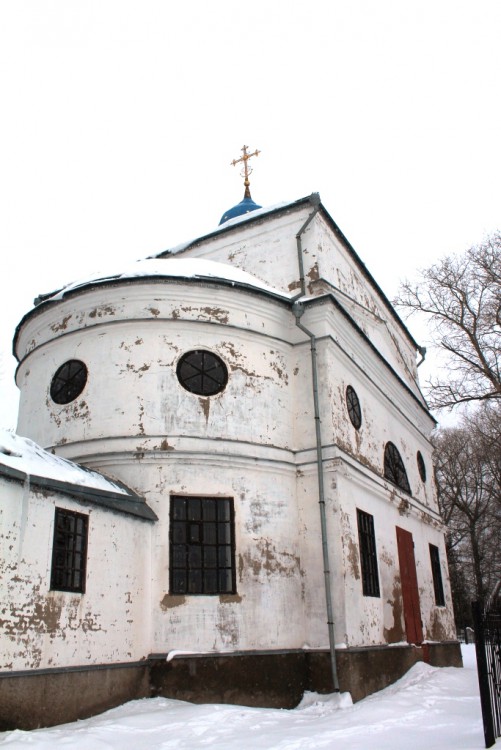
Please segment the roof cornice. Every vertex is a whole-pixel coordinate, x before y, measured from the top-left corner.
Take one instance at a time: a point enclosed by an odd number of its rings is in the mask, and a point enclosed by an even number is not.
[[[369,338],[335,296],[331,291],[314,297],[303,298],[298,301],[306,307],[312,307],[318,304],[329,302],[338,310],[357,333],[371,349],[377,357],[392,374],[425,414],[437,425],[437,422],[429,410],[423,398],[423,403],[414,393],[398,374],[395,370],[374,345]]]
[[[253,224],[263,223],[282,215],[294,212],[308,205],[319,205],[319,212],[339,240],[344,246],[366,279],[376,291],[392,316],[409,341],[418,350],[422,349],[398,315],[383,291],[344,234],[320,200],[319,192],[312,194],[292,202],[272,208],[255,211],[238,218],[238,221],[228,222],[211,232],[193,240],[182,246],[182,250],[169,249],[151,257],[162,258],[172,255],[180,255],[188,250],[228,233],[237,232]]]
[[[128,494],[118,493],[36,475],[29,474],[12,467],[0,463],[0,475],[12,481],[22,483],[29,482],[29,485],[42,490],[51,491],[68,496],[73,499],[127,515],[131,515],[143,520],[156,521],[158,517],[141,496],[132,493]]]

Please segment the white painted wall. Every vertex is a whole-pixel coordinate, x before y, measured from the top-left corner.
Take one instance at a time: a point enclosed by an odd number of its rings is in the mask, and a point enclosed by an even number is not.
[[[159,517],[144,548],[131,542],[127,528],[116,527],[116,545],[129,553],[130,570],[151,570],[151,580],[138,594],[153,625],[133,634],[134,654],[176,650],[201,651],[313,647],[328,646],[319,517],[309,338],[297,328],[288,304],[258,292],[198,280],[122,282],[74,292],[60,302],[43,306],[25,322],[18,339],[20,404],[19,431],[71,458],[120,479],[144,497]],[[358,278],[356,264],[318,216],[304,235],[306,270],[313,285],[319,275],[351,295],[350,310],[396,372],[396,377],[326,295],[307,307],[301,321],[317,335],[321,417],[336,642],[348,646],[371,646],[403,638],[395,525],[409,529],[414,536],[425,633],[429,639],[454,637],[441,528],[432,481],[431,451],[428,436],[434,422],[423,409],[414,381],[412,347],[373,290]],[[234,497],[237,565],[237,596],[170,597],[168,593],[169,495],[174,494]],[[287,292],[297,279],[296,233],[310,211],[306,208],[211,239],[188,253],[233,263]],[[176,379],[176,364],[182,354],[197,347],[215,352],[225,361],[230,375],[225,392],[206,399],[184,391]],[[355,508],[374,515],[380,570],[381,598],[362,596]],[[87,386],[77,401],[59,407],[48,395],[52,374],[69,358],[83,359],[90,371]],[[384,446],[389,439],[398,447],[408,473],[412,498],[383,480]],[[441,549],[447,608],[434,607],[428,546],[430,541]],[[359,432],[349,423],[344,393],[350,383],[361,400],[363,422]],[[419,449],[429,470],[426,483],[420,480],[415,459]],[[110,568],[106,586],[120,586]],[[77,648],[81,659],[86,655],[85,639]],[[102,562],[109,542],[103,532]],[[370,322],[375,314],[385,319],[375,326]]]
[[[79,503],[63,495],[40,490],[0,477],[0,546],[2,622],[1,670],[19,670],[136,661],[148,654],[150,638],[150,612],[144,605],[148,596],[150,576],[149,559],[151,523],[89,505]],[[50,581],[55,507],[63,508],[88,515],[89,524],[86,590],[84,594],[50,591]]]

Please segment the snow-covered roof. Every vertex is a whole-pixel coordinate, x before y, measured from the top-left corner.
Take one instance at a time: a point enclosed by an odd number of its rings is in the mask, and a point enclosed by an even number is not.
[[[87,277],[70,283],[52,295],[43,296],[43,300],[55,301],[62,299],[67,292],[86,286],[124,279],[155,276],[169,278],[218,279],[237,285],[255,288],[289,300],[293,295],[279,290],[266,284],[252,274],[230,265],[211,260],[196,258],[177,258],[167,257],[162,259],[154,258],[139,260],[120,269],[110,272],[98,272]]]
[[[188,248],[205,240],[226,232],[235,226],[248,222],[250,223],[267,216],[268,214],[273,215],[288,209],[298,207],[306,203],[310,203],[314,204],[317,199],[318,194],[314,193],[311,196],[292,201],[287,201],[278,203],[271,206],[261,207],[226,220],[223,224],[218,225],[215,229],[199,237],[194,238],[160,252],[155,257],[160,258],[180,253]]]
[[[120,269],[110,269],[110,271],[101,271],[70,283],[57,291],[46,294],[41,294],[35,302],[57,301],[63,298],[65,293],[90,285],[145,276],[172,277],[202,279],[216,279],[261,290],[289,300],[295,295],[283,292],[266,284],[252,274],[225,263],[198,258],[173,258],[173,256],[208,238],[230,230],[232,227],[308,203],[317,203],[320,199],[317,193],[311,196],[293,201],[288,201],[265,207],[260,207],[252,211],[229,219],[208,234],[185,242],[161,252],[154,256],[139,260]],[[172,264],[166,267],[165,260]]]
[[[83,467],[63,458],[50,453],[31,440],[0,428],[0,464],[15,469],[24,474],[42,477],[72,484],[125,495],[129,494],[128,490],[99,473]]]
[[[120,483],[112,480],[99,473],[48,452],[32,441],[8,431],[0,429],[0,474],[10,481],[29,481],[29,485],[58,493],[84,504],[95,505],[104,509],[128,515],[140,520],[155,521],[158,517],[147,504],[144,499]]]

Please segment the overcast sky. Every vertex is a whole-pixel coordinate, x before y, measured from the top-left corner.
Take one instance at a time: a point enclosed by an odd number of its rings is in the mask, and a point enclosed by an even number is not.
[[[322,201],[390,299],[402,279],[446,254],[463,250],[500,226],[501,186],[500,134],[501,4],[500,0],[255,0],[250,3],[218,0],[0,0],[0,225],[2,326],[0,340],[0,426],[16,427],[16,393],[11,345],[13,330],[36,296],[95,271],[153,254],[215,228],[222,213],[240,200],[244,192],[238,168],[230,166],[243,144],[262,152],[254,161],[251,188],[253,199],[264,207],[320,191]]]

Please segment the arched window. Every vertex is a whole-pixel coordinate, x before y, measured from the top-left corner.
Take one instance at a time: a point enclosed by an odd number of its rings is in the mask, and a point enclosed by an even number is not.
[[[404,465],[399,452],[395,445],[391,442],[388,442],[385,447],[384,460],[384,477],[391,482],[407,493],[411,494],[411,491]]]
[[[346,401],[348,413],[351,423],[358,430],[361,426],[362,418],[360,402],[357,394],[351,385],[348,385],[346,389]]]
[[[418,451],[417,454],[417,461],[418,469],[420,477],[423,482],[426,482],[426,466],[422,455],[420,451]]]

